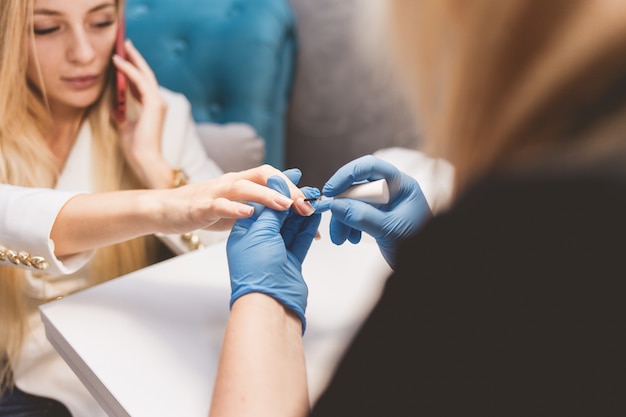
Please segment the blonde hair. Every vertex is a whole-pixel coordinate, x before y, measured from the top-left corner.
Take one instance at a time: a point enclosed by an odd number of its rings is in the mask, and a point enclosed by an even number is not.
[[[438,0],[434,1],[390,0],[389,25],[397,68],[412,99],[428,152],[448,159],[455,165],[457,192],[488,172],[522,169],[565,152],[571,164],[581,164],[593,154],[606,154],[624,142],[615,132],[624,132],[624,108],[624,91],[612,95],[612,90],[624,86],[626,70],[626,3],[621,1],[569,0]]]
[[[0,114],[0,182],[10,184],[35,187],[54,187],[59,173],[52,154],[44,140],[44,134],[52,122],[47,107],[44,91],[37,91],[28,84],[26,73],[28,56],[26,52],[33,42],[32,29],[33,0],[3,0],[0,4]],[[110,120],[110,107],[113,91],[113,73],[111,68],[108,85],[99,100],[87,110],[84,117],[89,123],[93,138],[93,173],[98,183],[94,185],[99,192],[140,187],[138,182],[127,165],[119,147],[117,130]],[[0,393],[12,386],[10,363],[18,358],[26,332],[27,306],[24,293],[25,271],[5,266],[0,269]],[[88,265],[89,282],[95,284],[132,271],[147,265],[153,261],[151,257],[155,251],[153,238],[140,238],[98,250]],[[123,0],[118,0],[118,7],[124,7]]]

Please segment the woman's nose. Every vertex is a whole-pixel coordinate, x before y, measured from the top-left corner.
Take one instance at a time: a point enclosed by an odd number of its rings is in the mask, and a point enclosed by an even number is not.
[[[69,61],[79,63],[86,63],[91,61],[95,56],[95,50],[87,33],[83,30],[76,30],[71,32],[70,39],[66,54]]]

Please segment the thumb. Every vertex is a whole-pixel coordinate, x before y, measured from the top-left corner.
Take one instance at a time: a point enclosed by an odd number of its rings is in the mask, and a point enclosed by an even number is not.
[[[340,199],[335,201],[331,208],[333,217],[350,228],[360,230],[369,234],[377,239],[381,233],[381,229],[387,224],[386,213],[371,205],[357,200],[349,199]]]

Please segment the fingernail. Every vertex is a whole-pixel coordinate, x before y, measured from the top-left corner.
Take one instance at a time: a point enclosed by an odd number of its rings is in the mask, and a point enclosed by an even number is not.
[[[308,216],[314,213],[315,209],[309,202],[305,202],[303,198],[298,198],[294,203],[299,212],[300,212],[304,215]]]
[[[254,210],[254,208],[250,206],[242,206],[244,207],[239,207],[238,210],[239,213],[245,216],[250,216],[253,214]]]
[[[286,208],[284,209],[291,207],[294,202],[293,201],[293,200],[279,193],[278,192],[275,198],[275,202],[279,204],[280,206]]]

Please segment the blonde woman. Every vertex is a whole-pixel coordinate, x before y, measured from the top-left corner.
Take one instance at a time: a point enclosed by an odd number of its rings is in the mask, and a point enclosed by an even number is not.
[[[289,198],[265,186],[267,178],[280,172],[269,166],[224,175],[214,162],[207,158],[193,129],[188,101],[182,96],[159,87],[153,73],[132,44],[126,43],[127,60],[113,55],[121,0],[2,0],[0,8],[0,416],[47,415],[99,416],[103,411],[47,341],[37,310],[37,305],[148,265],[158,259],[157,234],[169,247],[179,248],[181,235],[194,231],[204,244],[223,238],[235,219],[251,216],[253,209],[245,202],[254,201],[280,210],[289,207],[296,201],[295,208],[305,215],[313,209],[301,200],[302,193],[292,184]],[[130,82],[130,104],[128,121],[118,123],[110,117],[115,69],[123,71]],[[291,171],[290,178],[297,182],[298,171]]]
[[[307,226],[302,234],[292,232],[297,221],[314,225],[315,217],[299,218],[266,208],[256,223],[237,221],[227,244],[233,293],[231,314],[225,336],[210,413],[211,417],[238,416],[565,416],[624,415],[626,327],[624,242],[626,219],[626,2],[606,0],[386,0],[388,29],[398,71],[411,98],[433,155],[446,158],[456,167],[455,196],[449,209],[431,218],[418,184],[386,162],[369,155],[347,164],[329,179],[322,191],[332,197],[356,181],[387,178],[392,201],[379,207],[341,198],[320,203],[319,210],[331,208],[331,236],[336,243],[357,242],[362,231],[372,234],[394,270],[379,300],[348,349],[325,392],[310,407],[301,334],[305,329],[306,286],[300,267],[312,238]],[[270,184],[288,194],[287,185],[278,177]]]

